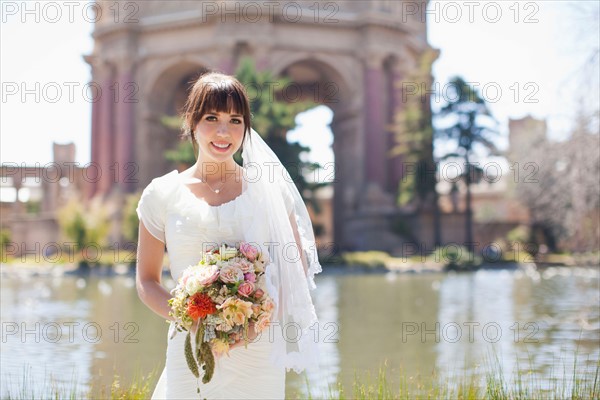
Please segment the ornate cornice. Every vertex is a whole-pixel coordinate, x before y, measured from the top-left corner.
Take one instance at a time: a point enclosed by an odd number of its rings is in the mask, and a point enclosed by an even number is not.
[[[312,9],[303,8],[306,12],[301,13],[299,19],[292,22],[279,13],[266,17],[263,23],[276,25],[285,24],[299,24],[334,29],[351,29],[371,27],[383,27],[414,36],[420,36],[419,25],[411,22],[403,22],[393,15],[378,11],[369,10],[357,12],[338,11],[330,20],[325,18],[326,14],[320,14],[320,18],[316,18]],[[138,22],[103,25],[97,25],[92,35],[96,40],[109,35],[125,32],[156,32],[166,30],[178,30],[205,25],[213,25],[220,22],[221,15],[204,16],[200,10],[190,10],[168,14],[141,17]]]

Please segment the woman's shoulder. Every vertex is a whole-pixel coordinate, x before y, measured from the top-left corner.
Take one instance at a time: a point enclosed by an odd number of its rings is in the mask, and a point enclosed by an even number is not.
[[[176,181],[174,180],[177,179],[179,175],[178,171],[176,169],[157,177],[156,177],[152,179],[152,182],[165,183]]]
[[[156,196],[162,197],[166,196],[174,190],[177,186],[179,175],[177,170],[173,170],[173,171],[157,177],[153,178],[151,182],[147,185],[144,191],[152,193]]]

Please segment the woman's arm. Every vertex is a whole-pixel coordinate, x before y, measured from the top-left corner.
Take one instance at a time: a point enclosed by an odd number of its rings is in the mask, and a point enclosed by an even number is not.
[[[149,232],[140,220],[139,229],[139,236],[137,252],[136,281],[136,286],[140,299],[153,311],[157,314],[166,319],[173,319],[169,314],[170,308],[168,301],[172,296],[165,288],[161,286],[162,264],[164,256],[164,244],[149,233]]]

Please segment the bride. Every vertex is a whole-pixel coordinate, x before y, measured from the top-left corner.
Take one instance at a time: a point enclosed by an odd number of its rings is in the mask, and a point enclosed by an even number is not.
[[[144,190],[136,211],[140,220],[136,284],[140,299],[159,316],[172,321],[168,300],[172,297],[161,284],[162,263],[165,247],[168,253],[172,278],[177,280],[185,268],[198,262],[207,246],[224,243],[234,246],[241,241],[252,243],[271,256],[266,270],[268,294],[275,300],[276,308],[269,329],[258,334],[251,326],[248,345],[241,339],[231,345],[228,356],[216,356],[213,379],[205,385],[189,371],[184,356],[184,334],[178,334],[171,323],[167,340],[166,364],[152,398],[198,398],[197,386],[203,399],[240,398],[281,399],[285,397],[285,372],[291,370],[300,373],[308,366],[318,363],[318,344],[311,335],[311,329],[318,322],[309,291],[314,288],[314,275],[322,270],[317,257],[311,221],[303,201],[289,175],[277,157],[250,125],[251,116],[248,97],[244,86],[234,77],[212,72],[200,77],[192,87],[184,111],[184,133],[192,140],[198,161],[190,168],[180,173],[175,170],[154,179]],[[239,165],[232,156],[242,148],[243,166]]]

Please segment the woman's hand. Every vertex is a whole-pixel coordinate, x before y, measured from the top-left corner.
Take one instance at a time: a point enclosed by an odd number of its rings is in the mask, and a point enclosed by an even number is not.
[[[258,336],[258,333],[255,328],[255,324],[252,320],[248,325],[248,331],[247,336],[243,334],[239,334],[235,335],[235,342],[229,346],[229,351],[235,348],[245,346],[247,341],[249,343],[253,343]],[[216,359],[223,355],[222,354],[218,354],[213,351],[213,354]]]
[[[256,338],[257,338],[258,334],[255,328],[255,324],[254,321],[250,321],[248,325],[248,333],[246,338],[244,338],[245,334],[240,334],[236,335],[236,341],[234,344],[230,345],[230,350],[237,347],[244,346],[246,345],[246,341],[249,343],[253,342]]]

